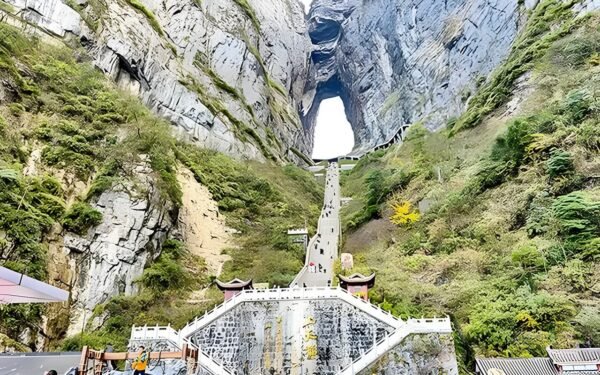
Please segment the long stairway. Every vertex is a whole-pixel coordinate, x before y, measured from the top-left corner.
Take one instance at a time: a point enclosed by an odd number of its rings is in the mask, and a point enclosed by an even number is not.
[[[331,163],[327,170],[323,209],[319,219],[317,233],[310,241],[307,249],[305,265],[287,289],[261,289],[245,290],[188,323],[185,327],[177,331],[168,326],[146,327],[133,326],[130,342],[161,341],[171,346],[180,347],[184,344],[193,345],[190,341],[195,334],[242,303],[266,301],[289,301],[337,299],[345,302],[388,326],[393,330],[375,345],[339,371],[337,375],[353,375],[369,366],[396,346],[409,335],[423,333],[452,333],[449,318],[435,319],[411,319],[403,321],[369,302],[357,297],[338,287],[334,288],[329,286],[334,274],[334,262],[338,257],[338,248],[340,232],[339,212],[340,204],[339,169],[337,163]],[[207,355],[199,348],[201,366],[214,375],[233,375],[223,365]],[[315,363],[304,363],[305,370],[314,370],[317,361],[311,361]]]
[[[290,287],[316,287],[329,286],[332,279],[335,275],[333,274],[334,263],[338,256],[338,248],[340,233],[340,224],[339,219],[340,201],[339,168],[337,163],[330,163],[325,178],[324,203],[318,223],[317,232],[310,240],[306,252],[306,258],[304,266],[290,285]]]

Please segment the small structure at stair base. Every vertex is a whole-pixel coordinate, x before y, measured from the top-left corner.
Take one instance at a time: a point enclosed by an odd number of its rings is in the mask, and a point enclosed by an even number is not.
[[[215,281],[219,289],[224,292],[224,297],[225,301],[227,301],[244,290],[253,289],[252,279],[245,281],[236,278],[228,282],[223,282],[217,279]]]
[[[476,375],[486,375],[490,374],[490,370],[502,371],[504,375],[519,375],[523,374],[534,375],[595,375],[600,374],[600,348],[553,349],[547,346],[548,357],[530,358],[476,358]]]
[[[370,274],[372,275],[367,276],[357,273],[348,276],[338,275],[341,287],[346,290],[351,294],[355,296],[359,297],[367,301],[368,299],[368,290],[374,286],[375,280],[375,273]]]

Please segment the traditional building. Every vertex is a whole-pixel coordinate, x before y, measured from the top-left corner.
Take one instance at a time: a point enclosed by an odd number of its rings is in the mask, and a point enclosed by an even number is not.
[[[348,276],[338,275],[340,286],[352,294],[360,297],[365,300],[368,300],[368,290],[374,286],[375,280],[375,273],[367,276],[357,273]]]
[[[249,289],[253,289],[252,279],[245,281],[236,278],[228,282],[223,282],[217,279],[215,281],[219,289],[224,292],[224,296],[225,302],[241,292],[243,290]]]
[[[555,349],[547,348],[548,354],[554,365],[558,370],[560,374],[596,374],[600,375],[600,348],[588,348],[566,349]]]
[[[308,229],[306,228],[301,228],[297,229],[291,229],[287,231],[287,234],[290,239],[292,243],[300,243],[302,244],[304,249],[306,249],[308,245],[309,239]]]
[[[548,357],[538,358],[476,358],[476,374],[479,375],[592,375],[600,375],[600,348],[555,349],[547,348]]]

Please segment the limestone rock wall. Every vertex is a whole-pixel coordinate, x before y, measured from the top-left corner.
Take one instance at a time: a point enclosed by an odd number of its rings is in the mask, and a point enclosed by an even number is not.
[[[388,333],[392,333],[392,328],[362,312],[356,308],[340,300],[314,300],[310,301],[287,301],[243,303],[194,335],[191,341],[199,346],[205,354],[212,357],[232,372],[236,369],[238,374],[261,374],[272,367],[278,373],[304,374],[305,373],[333,374],[347,365]]]
[[[166,236],[173,226],[173,222],[168,212],[169,208],[160,197],[160,192],[157,190],[150,167],[141,165],[135,169],[135,182],[125,182],[101,194],[92,206],[102,213],[103,219],[101,224],[89,230],[85,236],[69,233],[65,233],[63,250],[67,257],[73,276],[72,284],[70,322],[67,334],[71,335],[80,332],[83,325],[88,323],[95,307],[122,293],[126,295],[135,295],[139,289],[135,281],[142,275],[144,268],[149,262],[160,254],[160,247]]]
[[[79,0],[75,10],[59,0],[6,0],[19,10],[19,15],[56,36],[83,44],[91,54],[96,65],[125,89],[141,97],[145,104],[174,124],[182,137],[203,146],[239,157],[299,160],[290,148],[309,154],[310,150],[296,108],[302,93],[308,69],[310,46],[301,4],[294,0],[253,1],[248,9],[239,0],[141,0],[142,9],[136,9],[126,1],[102,0]]]
[[[365,150],[390,139],[404,126],[421,121],[430,129],[435,130],[444,126],[449,118],[460,114],[465,108],[469,97],[477,89],[477,82],[486,77],[507,55],[521,25],[521,6],[514,0],[382,0],[374,1],[352,0],[316,0],[310,13],[310,35],[315,47],[313,54],[313,81],[308,83],[303,103],[304,123],[309,132],[313,128],[318,103],[330,95],[341,95],[354,126],[357,150]]]
[[[375,374],[384,375],[458,375],[458,368],[455,354],[453,341],[451,335],[443,334],[424,334],[422,335],[411,335],[404,339],[400,344],[380,358],[370,367],[358,373],[358,375],[371,375]]]

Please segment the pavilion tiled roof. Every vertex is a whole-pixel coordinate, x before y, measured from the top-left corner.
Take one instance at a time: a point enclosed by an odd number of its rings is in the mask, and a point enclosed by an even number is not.
[[[374,280],[375,276],[375,273],[370,274],[372,275],[367,276],[357,273],[355,273],[349,276],[338,275],[339,279],[347,283],[353,283],[351,284],[360,283],[369,283]]]
[[[485,375],[494,375],[498,374],[509,375],[557,375],[558,373],[550,358],[477,358],[476,361],[478,374]],[[501,370],[502,372],[497,371],[495,372],[489,370]]]
[[[600,364],[600,348],[587,348],[565,349],[555,349],[547,348],[548,355],[554,363],[558,365],[575,364]]]
[[[227,289],[241,289],[252,288],[252,279],[250,279],[246,281],[241,280],[241,279],[236,278],[228,282],[223,282],[217,279],[215,281],[220,290]]]

